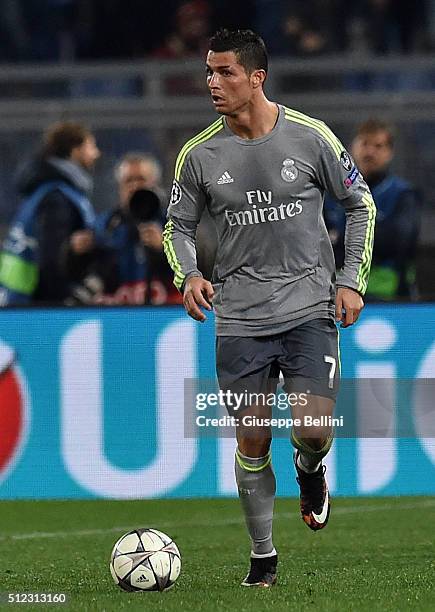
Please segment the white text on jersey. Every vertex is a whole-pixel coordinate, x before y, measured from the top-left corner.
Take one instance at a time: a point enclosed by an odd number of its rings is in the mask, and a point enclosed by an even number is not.
[[[270,205],[272,202],[272,191],[270,190],[266,192],[256,189],[258,190],[254,190],[246,192],[246,198],[247,196],[248,203],[252,205],[254,201],[258,203],[266,203]]]
[[[282,203],[278,206],[273,206],[261,208],[257,208],[256,204],[252,204],[252,210],[235,211],[225,210],[225,216],[230,226],[240,225],[238,226],[254,225],[262,223],[277,221],[283,221],[301,214],[303,210],[301,200],[299,199],[294,202],[289,202],[288,204]]]

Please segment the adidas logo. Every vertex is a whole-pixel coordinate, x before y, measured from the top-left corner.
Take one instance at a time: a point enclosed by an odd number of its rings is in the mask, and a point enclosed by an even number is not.
[[[234,180],[231,176],[228,171],[225,171],[219,179],[218,178],[217,184],[226,184],[234,182]]]
[[[136,581],[140,583],[146,582],[150,582],[149,581],[148,577],[143,574],[141,574],[137,579]]]

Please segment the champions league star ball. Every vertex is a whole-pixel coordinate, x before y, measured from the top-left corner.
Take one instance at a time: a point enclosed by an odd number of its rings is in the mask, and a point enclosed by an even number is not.
[[[180,553],[176,545],[169,536],[155,529],[137,529],[124,535],[116,542],[112,551],[110,562],[110,570],[115,583],[122,589],[129,592],[138,591],[164,591],[173,586],[181,571],[181,560]]]

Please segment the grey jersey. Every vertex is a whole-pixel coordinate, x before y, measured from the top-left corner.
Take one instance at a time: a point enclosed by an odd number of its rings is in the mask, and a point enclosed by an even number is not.
[[[217,336],[255,336],[279,333],[311,319],[333,317],[336,279],[334,256],[322,214],[325,190],[341,202],[346,209],[345,263],[337,278],[337,285],[353,288],[363,295],[367,286],[373,243],[375,207],[370,191],[350,156],[330,129],[322,122],[280,105],[278,120],[271,132],[260,138],[249,140],[238,137],[229,129],[223,117],[186,143],[178,156],[164,236],[165,252],[175,274],[175,284],[181,291],[187,278],[194,275],[201,276],[197,268],[195,242],[196,229],[205,205],[217,227],[218,246],[212,281],[215,292],[213,303],[216,315]]]

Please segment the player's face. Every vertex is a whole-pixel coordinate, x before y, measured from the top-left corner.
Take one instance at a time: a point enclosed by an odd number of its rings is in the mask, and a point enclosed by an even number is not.
[[[235,53],[231,51],[225,52],[217,52],[209,51],[206,64],[207,76],[207,83],[212,99],[215,108],[218,113],[225,115],[235,115],[246,107],[249,103],[253,95],[254,89],[252,81],[252,74],[248,75],[243,66],[238,63]]]
[[[156,187],[157,183],[157,178],[153,165],[145,161],[135,161],[131,162],[124,162],[119,169],[118,183],[119,181],[119,195],[121,206],[127,206],[133,193],[140,189],[152,189]]]
[[[393,156],[393,150],[390,142],[388,133],[385,131],[379,131],[374,133],[364,134],[356,137],[352,145],[352,153],[358,167],[364,176],[369,176],[375,173],[382,172],[388,165],[391,161]]]

